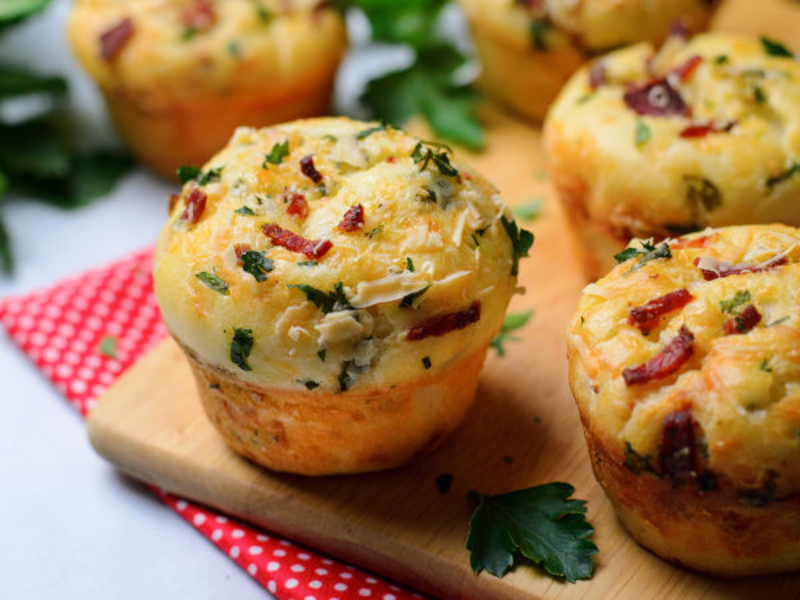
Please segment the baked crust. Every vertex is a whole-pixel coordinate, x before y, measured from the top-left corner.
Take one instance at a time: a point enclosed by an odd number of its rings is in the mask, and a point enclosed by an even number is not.
[[[485,347],[437,372],[391,388],[339,392],[288,390],[284,388],[263,388],[242,384],[235,374],[203,363],[187,348],[183,346],[196,380],[201,401],[208,417],[232,449],[270,470],[315,476],[367,472],[397,467],[434,450],[461,421],[474,400],[480,372],[486,352]]]
[[[100,87],[115,124],[137,157],[161,175],[174,179],[177,166],[203,163],[224,145],[238,125],[261,126],[327,113],[336,70],[348,44],[343,20],[333,8],[316,8],[316,3],[302,0],[288,2],[237,0],[180,0],[173,2],[138,0],[121,3],[108,0],[81,0],[75,3],[69,22],[68,32],[75,55]],[[103,58],[101,36],[126,19],[131,23],[132,32],[112,58]],[[186,25],[186,15],[196,4],[210,7],[212,21],[209,28],[194,32]]]
[[[579,409],[595,476],[614,504],[619,517],[638,542],[667,559],[703,572],[732,577],[800,569],[800,344],[796,290],[800,288],[800,230],[778,225],[722,228],[667,241],[671,255],[638,263],[640,256],[629,259],[599,281],[587,286],[567,333],[570,386]],[[691,348],[672,369],[663,368],[668,355],[678,356],[674,340],[688,340]],[[681,300],[666,301],[678,291]],[[745,313],[758,315],[758,319],[744,318]]]
[[[510,212],[491,183],[454,159],[450,150],[379,123],[362,123],[344,118],[301,120],[265,130],[239,128],[229,144],[184,186],[159,237],[154,260],[154,285],[163,319],[189,355],[207,412],[234,449],[271,468],[309,474],[358,472],[396,466],[422,452],[454,427],[471,403],[487,346],[502,325],[506,306],[516,287],[519,234]],[[273,421],[281,423],[291,444],[260,446],[252,430],[269,431]]]
[[[586,258],[588,279],[600,277],[614,266],[613,255],[623,249],[631,237],[659,239],[704,228],[739,224],[779,222],[799,226],[800,177],[789,175],[800,155],[800,121],[796,108],[800,100],[800,63],[792,59],[768,54],[760,41],[730,34],[708,33],[684,43],[674,38],[657,51],[647,43],[613,52],[588,64],[575,74],[552,107],[543,130],[550,174],[567,212],[576,239]],[[663,79],[678,93],[686,108],[663,115],[630,92]],[[594,69],[595,83],[590,81]]]
[[[624,3],[601,0],[578,2],[563,0],[546,0],[541,3],[527,3],[510,0],[459,0],[467,14],[482,64],[481,85],[486,92],[521,116],[538,122],[544,118],[548,108],[570,76],[590,57],[614,47],[644,41],[661,42],[667,37],[672,24],[680,19],[692,32],[705,30],[716,7],[715,2],[698,2],[694,0],[629,1]],[[531,32],[536,22],[540,31],[536,36]]]

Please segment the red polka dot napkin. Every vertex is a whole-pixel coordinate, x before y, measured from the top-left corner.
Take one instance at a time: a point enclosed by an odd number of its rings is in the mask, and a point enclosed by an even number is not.
[[[152,249],[147,249],[108,266],[62,282],[49,289],[24,296],[0,299],[0,320],[11,338],[58,387],[83,416],[90,411],[95,401],[122,372],[167,334],[158,309],[153,291],[151,271]],[[367,598],[397,600],[420,596],[358,569],[323,556],[206,508],[175,497],[160,490],[153,490],[161,499],[279,599],[338,600]]]

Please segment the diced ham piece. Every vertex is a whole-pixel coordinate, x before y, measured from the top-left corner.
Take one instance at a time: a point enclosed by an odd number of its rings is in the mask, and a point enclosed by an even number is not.
[[[761,320],[762,316],[753,304],[749,304],[741,313],[727,320],[723,325],[723,329],[726,335],[747,333],[755,327]]]
[[[701,272],[705,280],[709,281],[734,275],[762,272],[785,264],[789,261],[785,255],[780,255],[758,265],[751,265],[745,264],[735,265],[728,263],[719,261],[710,257],[699,257],[695,259],[694,263]]]
[[[694,335],[684,324],[677,335],[654,357],[648,361],[636,367],[622,369],[623,378],[628,386],[639,384],[666,377],[676,372],[694,353]]]
[[[105,31],[100,37],[100,48],[101,58],[106,62],[111,62],[116,58],[131,38],[134,32],[134,25],[131,19],[126,17],[115,26]]]
[[[692,301],[693,297],[686,289],[679,289],[650,301],[641,306],[635,307],[630,310],[628,321],[632,325],[636,325],[644,334],[648,333],[657,327],[661,316],[677,310],[683,307]]]
[[[684,128],[679,134],[680,137],[685,138],[701,138],[713,133],[728,133],[736,125],[735,121],[716,122],[712,121],[707,123],[693,123]]]
[[[358,203],[358,205],[351,207],[345,214],[342,220],[337,227],[341,230],[347,232],[351,232],[362,229],[364,225],[364,210],[362,205]]]
[[[696,444],[693,418],[689,410],[671,412],[664,421],[661,432],[659,448],[659,466],[661,474],[671,481],[674,488],[678,487],[688,480],[696,470]]]
[[[205,210],[206,206],[207,198],[206,194],[197,188],[191,189],[191,191],[185,201],[185,208],[180,218],[190,224],[194,224],[198,222]]]
[[[306,218],[308,214],[308,205],[304,195],[293,191],[287,190],[284,195],[284,200],[287,204],[287,213],[291,215],[300,217],[302,219]]]
[[[273,244],[284,247],[291,251],[304,254],[308,258],[313,260],[322,258],[330,249],[333,245],[330,240],[309,240],[288,230],[283,229],[275,223],[264,225],[262,229],[263,233],[270,239]]]
[[[406,337],[407,341],[416,341],[435,336],[441,336],[453,331],[462,329],[476,322],[480,319],[481,311],[481,303],[476,301],[467,309],[462,311],[435,316],[412,328],[408,333]]]
[[[313,158],[310,154],[309,156],[303,157],[300,161],[301,169],[302,173],[311,179],[316,185],[323,181],[323,177],[315,167],[313,160]]]

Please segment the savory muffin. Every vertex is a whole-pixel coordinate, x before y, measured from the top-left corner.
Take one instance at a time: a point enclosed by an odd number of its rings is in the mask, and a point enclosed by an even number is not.
[[[156,294],[167,326],[189,358],[207,414],[232,448],[270,469],[316,475],[392,468],[436,446],[458,424],[473,400],[487,346],[500,327],[508,301],[515,290],[519,256],[526,255],[533,236],[518,228],[495,188],[486,179],[455,161],[448,147],[419,140],[396,128],[341,118],[303,120],[269,129],[238,128],[230,143],[201,170],[183,172],[188,181],[174,204],[157,246],[154,269]]]
[[[740,576],[800,569],[800,249],[800,230],[782,225],[760,225],[712,229],[656,244],[637,240],[618,258],[623,262],[602,279],[586,287],[567,333],[570,383],[582,420],[594,472],[630,533],[643,545],[667,559],[715,575]]]
[[[237,125],[260,126],[327,113],[334,77],[347,43],[344,23],[339,13],[326,4],[311,0],[126,0],[76,0],[69,22],[69,37],[76,56],[99,85],[114,122],[136,156],[160,174],[173,178],[179,165],[204,163],[227,142]]]
[[[482,64],[482,86],[486,92],[523,116],[538,121],[543,119],[548,107],[568,79],[589,57],[622,45],[646,41],[660,43],[672,32],[679,36],[705,29],[718,3],[714,0],[585,0],[579,3],[572,0],[459,0],[467,15]]]
[[[578,71],[553,106],[545,125],[545,140],[551,174],[585,258],[586,273],[593,280],[613,267],[613,257],[634,237],[659,239],[711,226],[778,222],[800,226],[800,65],[787,48],[776,41],[709,32],[684,43],[673,41],[657,51],[647,43],[611,53]]]

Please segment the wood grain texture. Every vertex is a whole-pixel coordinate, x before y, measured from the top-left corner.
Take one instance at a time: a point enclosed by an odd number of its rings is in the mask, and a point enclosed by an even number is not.
[[[201,410],[188,366],[174,342],[167,340],[119,379],[98,404],[89,418],[89,434],[95,449],[125,472],[170,491],[214,507],[437,596],[476,598],[754,598],[797,598],[800,574],[735,581],[717,580],[674,567],[639,547],[625,532],[592,475],[578,416],[567,385],[564,332],[583,285],[562,215],[544,174],[539,131],[489,110],[487,114],[491,129],[489,151],[467,161],[496,182],[511,205],[542,197],[544,214],[529,226],[537,236],[531,258],[521,262],[520,282],[528,292],[513,299],[511,311],[534,309],[536,314],[517,342],[509,342],[507,357],[488,357],[475,404],[462,427],[433,454],[407,468],[376,474],[342,477],[308,478],[270,473],[233,454],[214,431]],[[484,573],[476,577],[471,572],[465,543],[472,506],[465,492],[499,493],[554,480],[568,481],[577,488],[576,496],[589,501],[589,518],[596,530],[593,538],[599,547],[594,578],[573,585],[550,579],[534,567],[518,568],[501,580]],[[788,1],[730,1],[717,20],[719,28],[768,33],[794,42],[789,34],[800,30],[800,9]],[[451,490],[440,494],[434,480],[444,472],[455,476]]]

